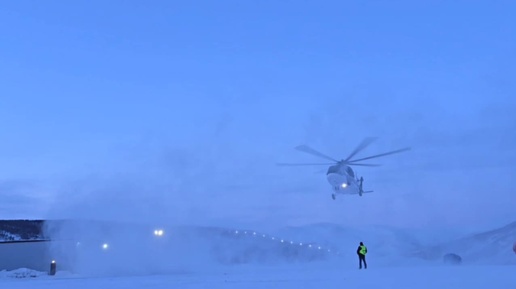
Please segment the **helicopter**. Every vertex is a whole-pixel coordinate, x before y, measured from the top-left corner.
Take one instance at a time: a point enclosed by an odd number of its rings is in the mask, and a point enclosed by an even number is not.
[[[353,158],[356,154],[364,149],[378,138],[370,137],[362,140],[362,141],[346,158],[339,161],[320,152],[306,145],[300,145],[296,147],[297,150],[328,160],[332,161],[332,163],[278,163],[279,166],[306,166],[329,165],[326,174],[327,180],[333,188],[332,199],[335,200],[337,194],[357,195],[362,196],[366,193],[371,193],[374,192],[370,190],[364,191],[363,186],[363,177],[358,178],[357,174],[352,168],[352,166],[359,166],[376,167],[381,165],[358,163],[362,161],[407,151],[412,148],[408,147],[384,153],[362,158],[354,159]]]

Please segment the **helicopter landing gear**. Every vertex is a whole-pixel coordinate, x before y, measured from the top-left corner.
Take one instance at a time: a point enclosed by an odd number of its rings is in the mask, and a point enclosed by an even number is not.
[[[335,194],[332,194],[332,199],[335,200],[336,199]]]
[[[360,178],[359,189],[359,196],[362,196],[363,190],[363,177]]]

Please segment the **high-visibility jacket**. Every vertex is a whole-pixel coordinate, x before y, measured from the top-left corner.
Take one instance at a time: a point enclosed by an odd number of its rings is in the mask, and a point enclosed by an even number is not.
[[[359,253],[363,255],[366,255],[367,253],[367,247],[364,245],[360,245],[360,248]]]

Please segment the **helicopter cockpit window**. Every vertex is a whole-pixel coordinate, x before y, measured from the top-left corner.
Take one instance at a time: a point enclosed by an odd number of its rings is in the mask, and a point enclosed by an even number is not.
[[[327,174],[334,173],[339,173],[339,167],[337,166],[330,166],[328,169]]]
[[[355,177],[354,171],[350,168],[352,167],[348,167],[347,170],[348,175],[352,177]]]

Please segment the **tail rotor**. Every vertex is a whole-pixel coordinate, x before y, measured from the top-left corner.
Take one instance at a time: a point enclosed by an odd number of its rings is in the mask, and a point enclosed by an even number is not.
[[[372,190],[370,191],[363,191],[363,177],[361,177],[359,181],[359,196],[362,196],[362,194],[366,193],[370,193],[374,192]]]

